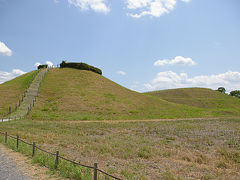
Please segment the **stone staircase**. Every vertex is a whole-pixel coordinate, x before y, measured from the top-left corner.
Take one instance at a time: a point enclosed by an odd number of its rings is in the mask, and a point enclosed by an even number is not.
[[[41,69],[32,81],[28,86],[28,88],[26,89],[22,98],[19,102],[18,106],[15,111],[11,112],[7,117],[6,119],[2,119],[2,121],[7,121],[12,120],[25,118],[29,113],[34,106],[34,104],[36,101],[41,84],[45,76],[49,70],[48,68],[46,69]]]

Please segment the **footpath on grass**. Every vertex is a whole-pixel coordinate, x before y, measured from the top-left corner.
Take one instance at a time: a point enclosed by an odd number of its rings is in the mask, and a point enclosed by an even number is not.
[[[51,122],[62,123],[121,123],[138,122],[160,122],[180,121],[184,121],[201,120],[213,120],[234,118],[240,118],[238,117],[204,117],[202,118],[184,118],[166,119],[148,119],[130,120],[69,120],[71,121],[67,120],[51,120]],[[42,120],[44,121],[38,120],[42,122],[47,122],[47,120]]]
[[[13,112],[7,116],[7,118],[1,120],[0,122],[4,122],[12,120],[25,118],[28,114],[30,110],[34,107],[34,104],[38,95],[39,90],[42,82],[49,69],[43,69],[39,71],[39,72],[33,80],[29,87],[25,92],[25,95],[22,100],[19,107]]]

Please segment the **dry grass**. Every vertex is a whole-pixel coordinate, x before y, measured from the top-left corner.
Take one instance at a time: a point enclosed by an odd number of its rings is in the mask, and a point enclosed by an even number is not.
[[[158,122],[138,122],[104,123],[82,123],[50,121],[30,121],[28,120],[5,123],[0,127],[1,131],[7,131],[12,134],[18,134],[29,141],[35,141],[43,147],[54,152],[58,149],[63,156],[91,165],[95,162],[99,162],[99,167],[125,179],[223,179],[237,179],[240,175],[240,119],[210,119],[208,120],[198,120]]]

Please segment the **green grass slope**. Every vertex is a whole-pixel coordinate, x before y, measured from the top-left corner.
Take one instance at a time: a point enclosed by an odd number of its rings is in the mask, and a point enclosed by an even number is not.
[[[160,98],[170,102],[196,107],[204,109],[214,115],[240,115],[240,100],[236,98],[230,96],[210,89],[202,88],[181,88],[179,89],[162,90],[144,93],[145,94]]]
[[[13,107],[17,104],[19,99],[20,99],[23,94],[25,89],[26,89],[28,83],[32,78],[35,72],[36,71],[32,71],[32,72],[22,75],[12,80],[6,82],[2,84],[0,84],[0,117],[8,112],[8,110],[9,106]]]
[[[180,105],[162,100],[157,97],[150,96],[135,92],[125,88],[98,74],[89,71],[67,68],[62,69],[51,69],[46,76],[41,87],[35,106],[30,114],[30,118],[42,120],[44,119],[59,120],[83,120],[100,119],[98,120],[107,119],[139,119],[164,118],[200,117],[205,115],[200,108]]]

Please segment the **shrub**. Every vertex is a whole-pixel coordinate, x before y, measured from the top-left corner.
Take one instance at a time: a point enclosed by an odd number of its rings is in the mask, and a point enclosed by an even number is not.
[[[40,65],[39,64],[38,69],[47,68],[49,66],[46,64],[44,65]]]
[[[232,91],[231,90],[230,95],[235,97],[240,98],[240,90],[234,90],[236,91]]]
[[[62,61],[61,65],[60,63],[60,68],[65,68],[65,67],[78,69],[82,70],[86,70],[94,72],[99,74],[102,75],[102,71],[100,69],[93,66],[91,66],[85,63],[77,63],[71,62],[67,63],[66,61]]]
[[[222,93],[225,93],[226,91],[227,90],[223,87],[220,87],[216,90]]]

